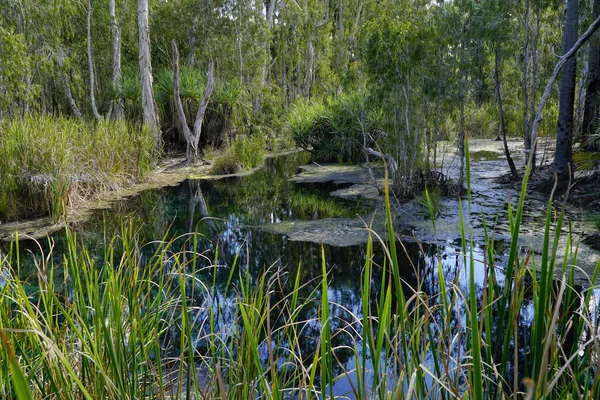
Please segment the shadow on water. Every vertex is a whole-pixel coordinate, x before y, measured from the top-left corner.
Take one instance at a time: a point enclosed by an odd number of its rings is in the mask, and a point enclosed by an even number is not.
[[[197,258],[196,277],[206,285],[206,290],[190,291],[190,305],[198,308],[196,319],[208,318],[210,309],[220,310],[215,323],[216,329],[225,336],[233,329],[231,325],[236,311],[232,309],[237,295],[234,290],[224,291],[229,279],[233,287],[241,285],[240,277],[248,276],[253,285],[266,270],[282,274],[270,303],[277,304],[293,287],[293,279],[300,268],[302,287],[298,297],[309,298],[313,292],[319,293],[321,273],[321,245],[308,242],[294,242],[281,235],[265,232],[259,226],[287,221],[333,218],[348,218],[369,214],[374,204],[331,197],[328,193],[341,187],[330,184],[296,184],[287,179],[296,173],[299,164],[308,162],[307,154],[302,153],[268,160],[265,168],[252,176],[206,181],[186,181],[178,186],[149,191],[118,203],[112,209],[98,212],[92,220],[74,227],[74,231],[96,257],[101,260],[109,240],[123,231],[123,226],[128,225],[141,243],[174,238],[174,249],[189,249],[194,239],[203,256]],[[329,296],[331,308],[332,347],[337,348],[334,377],[356,367],[353,349],[361,333],[347,327],[362,315],[361,278],[366,259],[366,245],[339,247],[323,245],[329,275]],[[439,303],[438,263],[440,263],[449,289],[458,288],[466,297],[469,286],[467,266],[459,247],[451,243],[443,245],[404,243],[405,251],[399,246],[400,265],[406,297],[411,297],[418,288],[432,305]],[[307,325],[300,338],[299,347],[306,361],[317,349],[320,327],[317,322]],[[376,244],[371,292],[370,307],[375,312],[380,294],[383,250]],[[488,266],[484,261],[485,249],[477,247],[474,251],[477,295],[481,303]],[[512,344],[525,357],[532,317],[531,307],[524,307],[518,317],[522,341]],[[28,254],[39,254],[38,244],[22,242],[23,260],[21,274],[33,277],[37,274],[32,259]],[[452,318],[458,332],[466,328],[466,303],[457,300]],[[172,326],[163,339],[166,347],[175,354],[179,347],[177,326]],[[65,234],[57,234],[50,238],[57,263],[65,251]],[[320,301],[311,301],[302,310],[299,321],[317,318]],[[460,360],[467,351],[464,336],[452,348],[452,358]],[[339,394],[348,394],[353,377],[336,381],[334,391]],[[272,313],[274,324],[280,323],[278,309],[274,307]],[[149,257],[156,245],[149,244],[143,248]],[[205,351],[206,344],[199,339],[195,345],[201,351]],[[209,329],[209,324],[196,324],[196,330]],[[267,364],[267,350],[262,346],[263,361]],[[41,242],[42,250],[48,252],[50,244]],[[194,337],[203,337],[207,332],[193,332]],[[502,242],[496,250],[502,257]],[[502,284],[503,276],[498,273],[498,279]],[[230,271],[234,264],[239,271]],[[425,360],[430,366],[434,360]]]

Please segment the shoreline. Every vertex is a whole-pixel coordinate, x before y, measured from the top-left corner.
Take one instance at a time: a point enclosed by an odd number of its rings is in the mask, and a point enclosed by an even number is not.
[[[8,222],[0,223],[0,243],[13,241],[18,237],[33,240],[42,239],[64,228],[68,224],[83,222],[89,219],[95,211],[111,208],[115,202],[138,194],[144,191],[179,185],[182,182],[188,179],[195,180],[215,180],[236,177],[243,177],[254,173],[264,166],[265,159],[296,153],[304,150],[298,149],[278,152],[269,152],[265,154],[262,164],[254,168],[236,173],[231,174],[211,175],[210,170],[213,162],[204,160],[191,165],[184,165],[185,157],[173,155],[160,161],[159,165],[153,170],[140,182],[129,187],[101,192],[89,199],[84,199],[73,205],[68,206],[66,215],[58,220],[50,216],[46,216]]]

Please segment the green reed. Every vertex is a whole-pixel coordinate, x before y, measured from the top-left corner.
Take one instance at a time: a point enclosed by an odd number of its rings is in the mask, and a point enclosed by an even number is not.
[[[1,121],[0,126],[0,222],[42,215],[62,216],[65,206],[81,198],[88,198],[98,192],[128,185],[143,176],[152,166],[156,159],[153,149],[154,143],[146,131],[125,121],[85,121],[77,119],[39,115],[29,115],[21,119]]]
[[[407,250],[394,233],[389,191],[385,191],[387,231],[385,237],[370,231],[360,283],[361,291],[360,313],[341,323],[335,311],[344,308],[330,299],[331,283],[323,250],[321,268],[303,265],[278,268],[271,266],[257,276],[236,260],[226,273],[226,282],[216,280],[221,268],[217,250],[210,267],[201,267],[200,258],[205,258],[197,234],[188,234],[182,248],[174,249],[177,238],[141,245],[130,224],[124,223],[121,235],[109,240],[102,255],[91,255],[74,233],[69,233],[67,251],[60,259],[50,254],[37,257],[34,290],[21,276],[18,240],[0,260],[5,283],[0,292],[0,397],[22,399],[133,399],[210,398],[233,399],[334,398],[334,384],[345,379],[350,389],[345,395],[352,398],[445,399],[595,398],[598,394],[598,318],[592,291],[600,270],[599,262],[587,288],[576,290],[574,273],[577,263],[577,247],[570,232],[563,232],[564,212],[554,213],[552,199],[548,204],[541,255],[529,251],[521,255],[518,244],[527,180],[527,173],[516,209],[509,205],[511,245],[502,285],[493,249],[494,233],[485,228],[484,286],[476,284],[470,207],[461,207],[461,270],[455,276],[447,275],[440,258],[434,265],[400,264],[398,254]],[[351,367],[339,361],[340,351],[349,351],[355,361]],[[434,289],[424,288],[425,273],[433,273],[437,279]],[[353,338],[350,345],[336,345],[336,337],[343,335]],[[411,270],[418,279],[408,287],[405,271]],[[561,238],[566,244],[565,255],[559,259],[558,250]],[[530,323],[524,318],[523,311],[528,305],[533,316]],[[308,350],[302,345],[307,339],[317,344]],[[467,194],[470,190],[470,178],[467,174]]]

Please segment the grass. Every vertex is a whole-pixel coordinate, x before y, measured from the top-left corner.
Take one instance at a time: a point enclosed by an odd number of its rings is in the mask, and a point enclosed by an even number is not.
[[[258,133],[251,136],[241,135],[228,144],[224,151],[214,159],[211,173],[216,174],[229,174],[251,169],[256,167],[263,163],[265,152],[265,145],[266,143],[264,135]]]
[[[188,234],[183,248],[177,250],[168,239],[141,246],[130,226],[124,223],[123,233],[108,242],[103,255],[91,255],[71,234],[67,253],[56,263],[48,256],[37,259],[37,289],[31,294],[20,277],[18,242],[0,260],[4,282],[0,292],[0,331],[4,344],[0,350],[0,396],[5,398],[84,399],[110,398],[119,399],[216,398],[238,399],[333,398],[333,384],[346,381],[349,396],[357,399],[386,398],[483,399],[536,398],[545,399],[596,398],[598,390],[598,353],[600,348],[594,287],[576,290],[573,272],[577,263],[577,251],[568,233],[565,257],[556,256],[564,214],[555,215],[549,200],[542,253],[520,253],[518,240],[528,174],[516,210],[508,206],[512,239],[508,261],[502,270],[496,263],[493,232],[486,230],[485,259],[477,260],[484,268],[484,284],[477,283],[473,240],[466,223],[461,223],[461,243],[454,277],[439,260],[430,270],[420,270],[418,265],[400,265],[398,254],[404,251],[402,243],[395,240],[388,190],[386,186],[387,241],[375,233],[369,236],[361,281],[361,305],[359,310],[348,310],[349,319],[339,319],[345,305],[332,303],[330,281],[323,251],[321,265],[306,272],[307,266],[272,267],[255,277],[244,265],[230,265],[225,282],[200,278],[207,272],[217,277],[218,264],[201,272],[199,258],[206,257],[198,247],[198,234]],[[337,361],[342,352],[349,352],[356,362],[351,366]],[[463,222],[470,218],[469,199],[460,209]],[[433,288],[427,288],[423,282],[431,273],[437,277]],[[413,269],[417,281],[406,282],[406,270]],[[589,281],[596,282],[600,263]]]
[[[39,115],[30,115],[18,120],[6,120],[0,123],[0,180],[2,187],[0,194],[0,222],[20,218],[44,215],[60,216],[66,205],[80,197],[88,197],[96,192],[125,185],[139,178],[152,167],[155,157],[152,140],[143,130],[126,122],[101,121],[97,123],[68,118]]]

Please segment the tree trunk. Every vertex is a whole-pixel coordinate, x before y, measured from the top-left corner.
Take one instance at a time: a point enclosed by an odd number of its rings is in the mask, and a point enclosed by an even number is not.
[[[123,101],[121,97],[121,23],[116,15],[116,11],[115,0],[109,0],[109,14],[111,27],[110,29],[112,40],[112,65],[113,75],[112,79],[113,89],[116,95],[112,110],[112,118],[119,119],[122,117],[124,108]]]
[[[70,81],[66,72],[61,72],[63,80],[65,91],[66,96],[69,104],[73,113],[77,118],[81,118],[82,116],[71,90]],[[57,58],[59,69],[62,69],[64,64],[64,54],[60,46],[57,52]]]
[[[590,42],[587,75],[588,73],[588,81],[585,95],[582,128],[582,132],[585,138],[595,133],[598,126],[598,97],[600,90],[600,45],[597,40],[591,43]],[[593,11],[594,20],[600,16],[600,0],[594,0]],[[598,150],[594,148],[590,149],[589,144],[584,142],[584,146],[590,150]]]
[[[173,72],[174,98],[178,124],[183,133],[186,140],[186,160],[189,164],[197,159],[198,151],[198,147],[201,131],[203,119],[214,84],[214,65],[212,61],[209,63],[207,84],[194,122],[193,131],[189,129],[180,96],[179,81],[179,54],[176,42],[175,40],[172,41],[173,59]]]
[[[581,47],[594,33],[600,26],[600,17],[598,17],[588,28],[585,32],[570,49],[569,51],[562,56],[560,58],[554,69],[553,73],[548,82],[539,104],[532,127],[531,138],[532,148],[529,162],[534,170],[535,167],[535,153],[537,145],[537,140],[539,127],[542,117],[542,111],[547,101],[558,74],[566,63],[574,56]],[[574,96],[574,89],[573,91],[573,98]]]
[[[576,57],[571,57],[565,64],[563,68],[560,85],[558,128],[554,161],[553,166],[553,171],[563,180],[569,177],[569,167],[572,162],[573,118],[575,95],[576,69]],[[579,0],[568,0],[567,7],[567,11],[563,41],[563,54],[567,53],[569,49],[573,47],[577,40],[578,30],[578,5]]]
[[[148,15],[149,13],[148,0],[138,0],[138,28],[139,50],[139,61],[141,84],[143,116],[143,123],[150,129],[150,133],[154,138],[157,149],[162,145],[157,106],[153,96],[153,81],[152,74]]]
[[[92,11],[91,0],[88,0],[87,15],[87,52],[89,73],[90,89],[90,100],[93,116],[98,120],[102,118],[98,111],[95,98],[95,80],[94,71],[93,52],[92,47],[91,24],[91,19]]]
[[[518,180],[518,173],[513,160],[510,154],[507,143],[505,126],[504,119],[502,97],[501,93],[500,76],[499,71],[500,67],[501,49],[501,43],[499,37],[496,42],[495,57],[494,75],[496,96],[499,110],[500,122],[500,131],[503,142],[505,154],[510,169],[511,175],[514,180]]]
[[[526,0],[525,5],[525,36],[523,46],[523,65],[522,80],[523,102],[524,145],[526,150],[531,150],[530,122],[528,110],[529,110],[528,91],[529,54],[529,47],[530,29],[529,22],[530,0]]]

